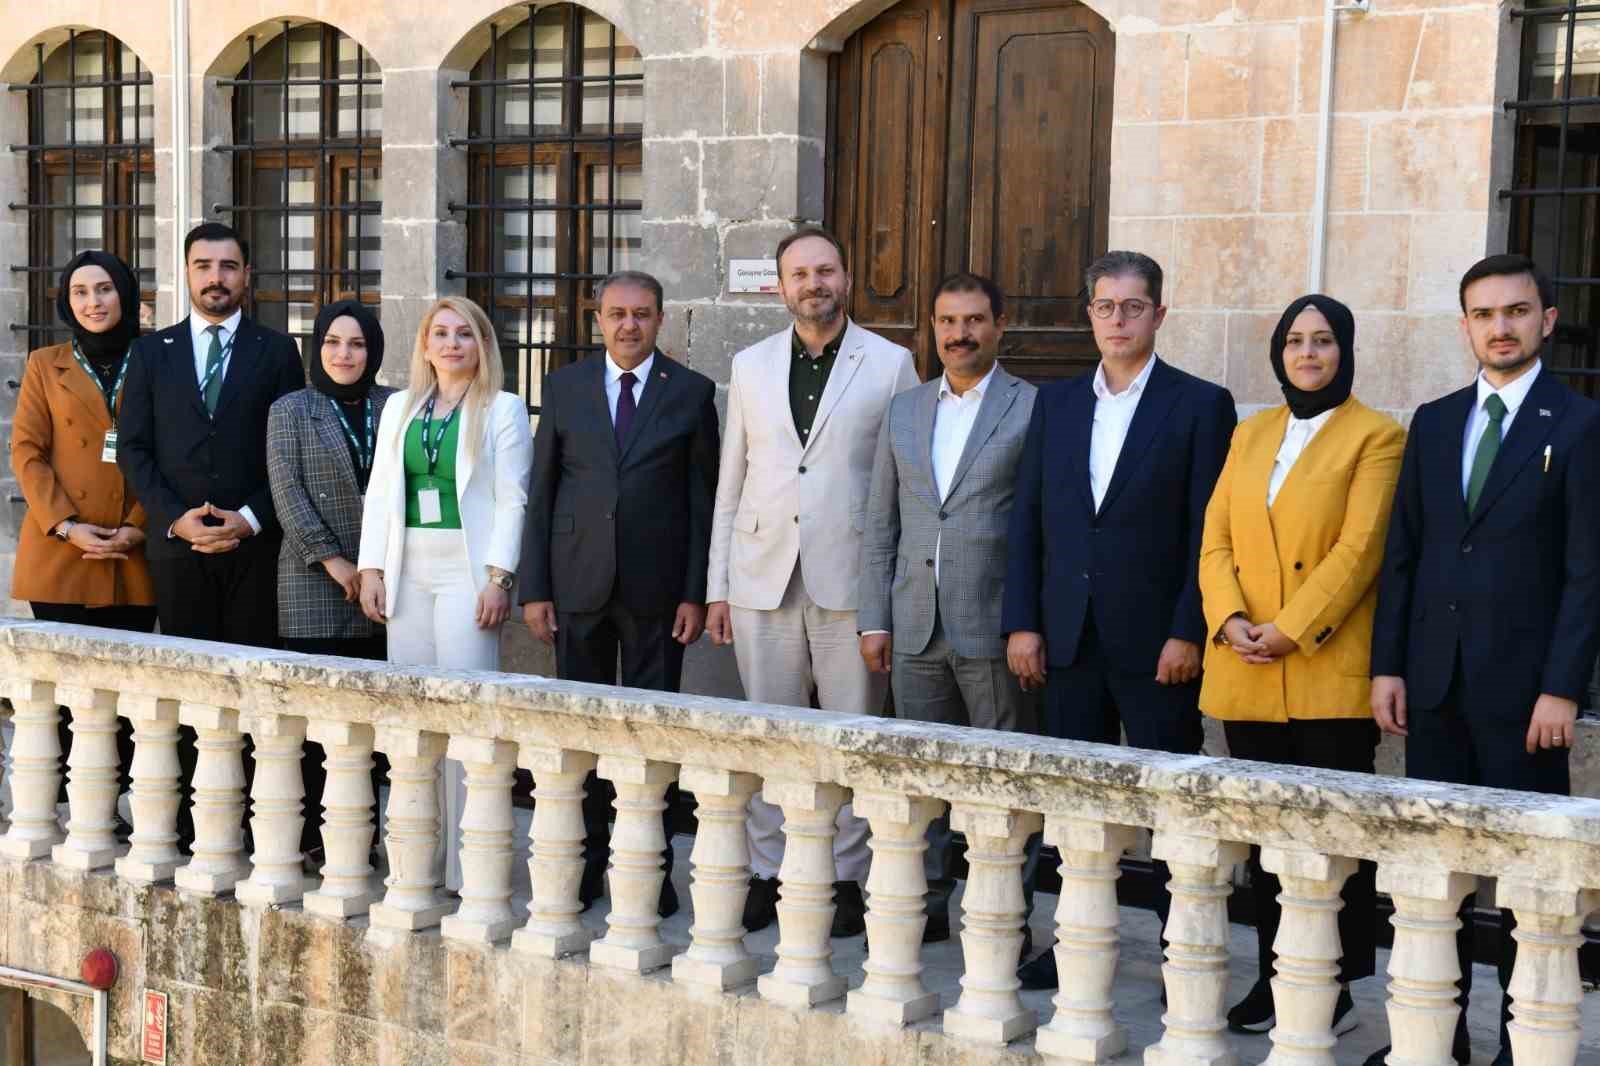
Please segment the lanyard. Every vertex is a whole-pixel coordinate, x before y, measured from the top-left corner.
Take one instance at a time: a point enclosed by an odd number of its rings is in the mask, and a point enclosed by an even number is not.
[[[102,379],[93,369],[74,342],[72,346],[72,352],[79,365],[101,392],[106,402],[113,430],[116,426],[117,406],[130,362],[130,353],[125,353],[114,382],[108,391]]]
[[[199,383],[199,392],[203,399],[210,384],[226,363],[238,334],[237,329],[222,346],[220,356],[217,362],[206,370]]]
[[[437,436],[430,441],[430,430],[437,393],[429,398],[424,408],[421,435],[421,443],[428,462],[428,477],[433,477],[441,451],[443,441],[450,425],[462,405],[459,400],[447,416],[440,422]]]
[[[357,454],[359,465],[362,471],[370,470],[372,464],[375,438],[374,419],[374,406],[370,396],[365,399],[364,437],[359,440],[341,405],[331,397],[328,398],[338,417],[347,438]]]

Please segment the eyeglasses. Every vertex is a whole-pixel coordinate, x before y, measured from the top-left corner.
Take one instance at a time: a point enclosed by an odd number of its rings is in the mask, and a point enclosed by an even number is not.
[[[1100,319],[1110,319],[1119,308],[1126,319],[1133,320],[1141,318],[1153,305],[1149,302],[1135,298],[1119,301],[1108,299],[1100,299],[1092,301],[1088,304],[1088,309],[1093,316]]]

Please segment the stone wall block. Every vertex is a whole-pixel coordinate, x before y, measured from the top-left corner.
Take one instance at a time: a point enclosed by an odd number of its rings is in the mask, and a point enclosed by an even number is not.
[[[1164,31],[1132,34],[1119,34],[1116,40],[1114,110],[1114,121],[1122,124],[1183,119],[1187,103],[1185,88],[1188,60],[1188,35],[1178,31]]]
[[[1416,312],[1451,314],[1459,313],[1459,281],[1466,268],[1487,253],[1488,245],[1484,214],[1475,212],[1460,212],[1448,214],[1415,215],[1409,218],[1409,269],[1407,309]]]
[[[1223,27],[1194,32],[1188,36],[1187,117],[1197,120],[1291,113],[1294,105],[1298,29],[1291,23]]]
[[[1373,120],[1371,141],[1370,208],[1374,210],[1413,211],[1483,211],[1489,206],[1489,170],[1492,115],[1476,116],[1455,115]]]
[[[753,54],[729,56],[724,64],[723,113],[726,133],[730,136],[752,136],[761,133],[762,97],[762,56]]]
[[[644,72],[646,88],[644,126],[646,136],[654,138],[699,138],[721,136],[726,133],[720,108],[706,109],[706,100],[721,100],[723,92],[723,61],[717,58],[696,56],[676,58],[644,59]]]
[[[1336,113],[1400,111],[1405,105],[1410,74],[1423,26],[1423,16],[1417,14],[1340,16],[1334,77],[1334,108]],[[1316,114],[1320,109],[1320,79],[1323,27],[1321,18],[1300,21],[1299,65],[1302,75],[1299,106],[1302,113]]]
[[[646,220],[640,224],[645,251],[646,268],[658,278],[668,296],[674,300],[694,300],[714,297],[720,289],[719,246],[717,231],[696,221],[657,222]]]
[[[718,218],[726,221],[806,216],[800,207],[802,200],[811,198],[798,189],[800,156],[804,149],[799,141],[784,138],[768,140],[748,139],[708,141],[704,143],[704,198],[706,210]]]
[[[1283,402],[1281,389],[1272,371],[1268,357],[1270,336],[1281,314],[1281,308],[1268,312],[1231,312],[1227,314],[1227,356],[1225,384],[1238,404],[1258,404],[1273,405]]]
[[[1155,126],[1119,126],[1113,130],[1113,173],[1138,177],[1111,183],[1110,212],[1112,216],[1158,216],[1196,214],[1243,214],[1257,209],[1261,161],[1261,122],[1246,120]]]
[[[1340,299],[1352,306],[1375,310],[1398,310],[1407,307],[1410,229],[1404,217],[1378,214],[1334,214],[1328,219],[1324,291],[1338,293]]]
[[[769,302],[761,304],[724,304],[696,305],[683,312],[690,317],[688,364],[716,381],[725,383],[729,380],[732,360],[738,351],[788,326],[791,320],[786,309],[775,297],[766,297]]]
[[[1188,309],[1226,309],[1271,308],[1279,311],[1305,288],[1310,227],[1306,216],[1250,216],[1237,218],[1208,218],[1180,220],[1177,227],[1176,275],[1181,306]]]
[[[1431,11],[1426,16],[1417,50],[1405,104],[1407,110],[1460,107],[1488,107],[1493,105],[1496,67],[1499,56],[1500,11],[1493,7],[1477,7],[1459,11]]]
[[[1261,210],[1265,212],[1309,212],[1315,201],[1318,122],[1314,117],[1299,118],[1270,119],[1264,124],[1261,199]],[[1328,204],[1332,211],[1356,211],[1365,207],[1367,182],[1367,121],[1359,117],[1335,116],[1333,123],[1333,136],[1329,164]]]
[[[808,49],[798,53],[787,51],[768,53],[762,57],[762,104],[760,132],[768,135],[785,134],[818,139],[826,138],[826,93],[818,90],[826,84],[828,59],[825,54]]]
[[[700,158],[701,150],[698,141],[648,139],[643,142],[643,166],[647,179],[644,185],[642,217],[649,220],[659,220],[693,218],[699,214],[701,167]],[[653,247],[647,243],[644,248],[645,259],[649,263],[654,253]]]

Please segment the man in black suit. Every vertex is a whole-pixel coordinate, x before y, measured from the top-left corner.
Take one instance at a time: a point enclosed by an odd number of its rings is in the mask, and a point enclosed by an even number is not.
[[[1086,275],[1090,320],[1102,359],[1094,374],[1047,386],[1038,393],[1019,467],[1009,533],[1002,615],[1009,665],[1026,689],[1044,686],[1043,732],[1058,738],[1116,744],[1125,730],[1130,746],[1185,754],[1199,752],[1203,737],[1198,703],[1201,649],[1207,636],[1198,583],[1198,562],[1205,510],[1227,453],[1237,416],[1229,391],[1176,369],[1155,356],[1156,335],[1165,317],[1160,265],[1137,252],[1113,251],[1091,264]],[[1027,988],[1056,987],[1054,953],[1048,949],[1018,972]],[[1169,900],[1164,888],[1157,900],[1164,921]],[[1165,865],[1157,863],[1157,877],[1165,886]]]
[[[719,464],[719,433],[713,381],[659,353],[654,344],[663,319],[661,284],[649,274],[625,270],[603,280],[597,293],[605,355],[561,368],[546,379],[531,471],[519,590],[525,621],[536,638],[555,647],[558,675],[563,679],[668,691],[679,689],[684,652],[703,632],[711,517]],[[599,895],[609,841],[609,791],[591,778],[584,812],[588,830],[583,896],[587,903]],[[669,876],[663,886],[663,912],[675,910],[669,845],[666,854]]]
[[[1371,662],[1373,713],[1382,731],[1406,737],[1406,775],[1421,779],[1566,795],[1570,789],[1568,759],[1578,707],[1593,672],[1600,633],[1600,405],[1578,395],[1541,365],[1540,350],[1557,323],[1553,284],[1531,260],[1517,255],[1494,255],[1472,266],[1460,283],[1463,334],[1481,368],[1473,385],[1419,408],[1412,421],[1380,573]],[[1468,1062],[1465,1011],[1470,991],[1472,922],[1466,921],[1457,940],[1461,974],[1455,1058]],[[1512,913],[1504,910],[1499,977],[1504,990],[1515,955]],[[1510,1066],[1509,997],[1503,994],[1498,1066]]]

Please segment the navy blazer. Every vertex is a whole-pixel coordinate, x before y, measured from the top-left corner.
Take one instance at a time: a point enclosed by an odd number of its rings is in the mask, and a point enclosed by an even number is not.
[[[719,467],[719,428],[713,381],[657,351],[627,438],[617,442],[605,389],[605,357],[599,354],[556,371],[546,378],[530,476],[518,598],[520,603],[554,601],[558,612],[597,612],[613,600],[640,613],[671,615],[681,602],[705,603],[712,509]]]
[[[1467,516],[1462,487],[1464,437],[1478,388],[1475,384],[1419,408],[1412,421],[1380,573],[1371,662],[1372,675],[1405,678],[1408,709],[1428,711],[1444,702],[1459,661],[1466,712],[1526,724],[1540,693],[1582,701],[1594,667],[1600,636],[1600,405],[1575,393],[1546,367],[1539,374],[1505,436],[1473,516]]]
[[[269,486],[266,440],[269,407],[280,397],[304,387],[307,380],[294,339],[246,318],[241,319],[214,415],[208,415],[199,391],[189,321],[187,317],[172,327],[141,337],[133,344],[118,427],[118,465],[149,514],[147,556],[152,559],[181,557],[191,551],[188,543],[165,536],[168,529],[183,513],[206,502],[231,511],[248,506],[268,538],[281,535]]]
[[[1206,507],[1227,453],[1238,415],[1229,391],[1172,367],[1157,358],[1138,404],[1101,507],[1095,511],[1089,476],[1089,454],[1095,399],[1091,374],[1043,387],[1037,398],[1017,474],[1002,611],[1002,630],[1041,632],[1045,638],[1047,667],[1063,668],[1073,663],[1089,609],[1107,658],[1119,672],[1153,678],[1163,645],[1172,637],[1203,645],[1207,637],[1198,584],[1198,561]]]

